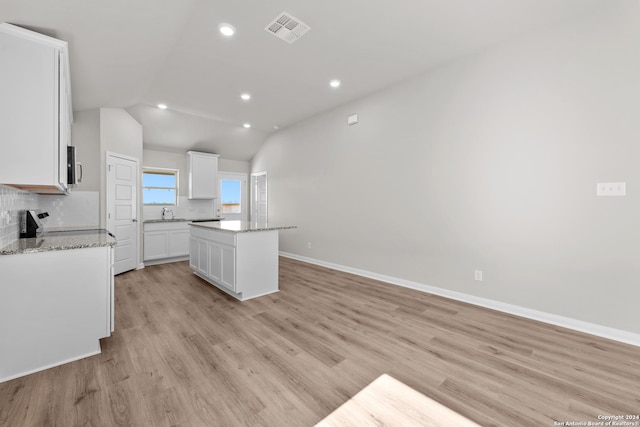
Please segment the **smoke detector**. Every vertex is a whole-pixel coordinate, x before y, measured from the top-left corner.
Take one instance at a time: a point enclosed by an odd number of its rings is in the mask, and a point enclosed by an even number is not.
[[[297,18],[286,12],[281,12],[265,29],[266,31],[290,44],[294,42],[310,30],[310,27]]]

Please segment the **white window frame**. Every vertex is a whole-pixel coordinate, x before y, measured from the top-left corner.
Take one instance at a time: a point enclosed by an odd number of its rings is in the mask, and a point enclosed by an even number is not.
[[[179,170],[170,168],[146,167],[146,166],[142,168],[141,183],[143,183],[145,173],[153,173],[167,175],[174,175],[176,184],[175,187],[147,187],[142,184],[141,189],[143,206],[178,206],[179,196]],[[157,189],[168,189],[172,190],[175,189],[175,202],[172,204],[163,204],[145,203],[144,198],[144,191],[146,188]]]
[[[216,202],[216,216],[220,216],[230,220],[247,220],[249,208],[248,201],[248,191],[247,184],[248,176],[246,173],[230,172],[218,171],[216,181],[217,189],[219,196]],[[226,214],[221,212],[222,208],[222,191],[221,184],[224,179],[231,180],[237,180],[241,181],[241,214]]]

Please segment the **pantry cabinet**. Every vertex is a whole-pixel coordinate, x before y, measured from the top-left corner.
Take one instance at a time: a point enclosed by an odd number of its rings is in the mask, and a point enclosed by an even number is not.
[[[7,149],[7,156],[0,156],[0,183],[39,193],[62,194],[67,193],[67,147],[70,143],[72,114],[67,43],[50,37],[3,22],[0,26],[0,91],[0,138]]]
[[[189,184],[188,199],[213,199],[217,198],[217,187],[216,178],[218,166],[218,159],[219,155],[192,151],[187,151],[188,158]]]

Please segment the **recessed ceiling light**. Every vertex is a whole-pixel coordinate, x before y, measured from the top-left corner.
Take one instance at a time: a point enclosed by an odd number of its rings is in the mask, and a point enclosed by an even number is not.
[[[245,123],[244,122],[243,127],[247,129],[251,127],[251,124],[247,123]]]
[[[251,95],[248,93],[243,93],[242,95],[241,93],[241,98],[246,101],[251,99]]]
[[[156,106],[160,109],[164,109],[163,110],[168,108],[166,104],[159,104]]]
[[[274,130],[278,130],[279,128],[279,126],[278,125],[274,125],[273,128]]]
[[[235,29],[231,24],[223,23],[221,23],[218,27],[221,34],[226,37],[230,37],[234,35],[236,30]]]
[[[329,84],[332,88],[336,88],[340,86],[341,82],[340,80],[334,79],[329,82]]]

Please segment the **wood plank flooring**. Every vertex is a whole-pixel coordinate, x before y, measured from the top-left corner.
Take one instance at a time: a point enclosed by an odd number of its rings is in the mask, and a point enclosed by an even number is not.
[[[153,266],[116,276],[116,332],[101,342],[102,354],[0,384],[0,426],[313,426],[384,372],[483,426],[553,426],[555,421],[598,421],[598,415],[640,414],[640,348],[611,341],[281,257],[279,293],[240,303],[193,275],[186,262]]]

